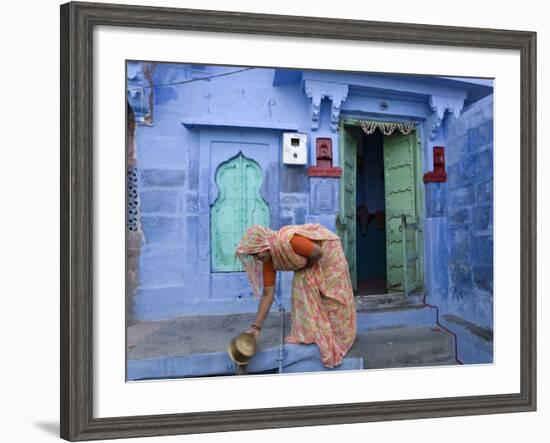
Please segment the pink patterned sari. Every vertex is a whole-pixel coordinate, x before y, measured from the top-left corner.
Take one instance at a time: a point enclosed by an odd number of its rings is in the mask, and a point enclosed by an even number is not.
[[[236,250],[237,255],[243,263],[255,295],[259,297],[262,284],[262,271],[263,263],[251,255],[268,249],[273,259],[274,269],[282,271],[294,271],[291,299],[291,332],[284,340],[289,343],[316,343],[320,349],[321,359],[324,366],[331,368],[340,364],[356,338],[356,312],[355,303],[348,266],[339,237],[328,229],[319,224],[286,225],[277,232],[260,225],[253,226],[247,230]],[[295,233],[321,244],[322,256],[313,266],[304,268],[307,262],[306,258],[295,253],[290,244],[290,240]]]

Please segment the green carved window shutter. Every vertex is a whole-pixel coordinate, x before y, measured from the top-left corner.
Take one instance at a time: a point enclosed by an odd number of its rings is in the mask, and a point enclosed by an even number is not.
[[[269,226],[269,208],[259,193],[263,176],[260,166],[254,161],[239,153],[239,155],[220,165],[216,173],[216,183],[219,190],[219,194],[211,210],[211,241],[212,271],[220,272],[243,271],[242,265],[235,255],[235,249],[247,228],[255,224]]]

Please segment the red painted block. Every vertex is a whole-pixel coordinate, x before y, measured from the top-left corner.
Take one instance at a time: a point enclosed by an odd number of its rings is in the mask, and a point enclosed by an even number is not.
[[[308,167],[308,176],[327,177],[341,177],[342,173],[342,169],[339,167],[332,167],[333,163],[332,138],[316,138],[316,165]]]
[[[434,146],[433,151],[433,161],[434,167],[433,171],[428,172],[424,174],[423,179],[424,183],[437,183],[446,182],[447,178],[447,174],[445,170],[445,166],[444,147],[440,146]]]

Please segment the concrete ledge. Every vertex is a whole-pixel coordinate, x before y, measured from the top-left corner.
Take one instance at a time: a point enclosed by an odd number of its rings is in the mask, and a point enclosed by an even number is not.
[[[420,307],[404,308],[394,310],[390,309],[386,310],[368,311],[358,312],[357,317],[357,327],[358,331],[366,331],[383,328],[391,328],[409,326],[418,326],[435,324],[437,318],[435,309],[425,306]]]
[[[482,364],[493,363],[493,331],[488,328],[481,327],[467,320],[452,314],[446,314],[441,316],[441,324],[454,333],[456,337],[457,345],[457,355],[464,364]]]
[[[218,375],[236,375],[236,366],[224,351],[205,354],[195,354],[178,357],[164,357],[136,360],[128,360],[127,373],[127,381],[133,381],[151,379],[179,378]],[[332,368],[327,368],[321,364],[319,350],[316,344],[303,345],[293,344],[285,344],[283,355],[283,373],[363,369],[363,360],[361,356],[346,357],[338,367]],[[247,368],[247,373],[251,374],[277,370],[279,366],[279,347],[272,347],[258,352],[252,359]]]
[[[280,130],[297,131],[298,127],[296,123],[272,121],[270,120],[257,120],[251,119],[245,120],[229,119],[225,116],[216,116],[202,119],[196,119],[186,118],[180,122],[188,129],[193,130],[213,127],[236,128],[264,129],[271,130]]]

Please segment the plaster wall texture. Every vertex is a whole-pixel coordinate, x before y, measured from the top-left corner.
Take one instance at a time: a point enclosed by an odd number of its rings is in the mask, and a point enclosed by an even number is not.
[[[133,315],[138,320],[155,320],[187,315],[253,312],[258,308],[244,272],[212,272],[210,211],[220,192],[214,176],[221,164],[241,153],[258,164],[264,175],[259,193],[269,208],[269,225],[274,230],[288,224],[321,223],[336,232],[335,219],[338,209],[339,178],[309,177],[306,166],[282,164],[282,133],[286,131],[308,134],[308,164],[315,164],[315,137],[332,138],[334,166],[338,166],[338,132],[334,129],[334,104],[324,96],[320,101],[318,118],[314,116],[310,89],[333,82],[335,90],[344,95],[343,83],[355,84],[342,106],[342,115],[351,116],[363,112],[365,116],[381,117],[374,112],[380,98],[375,94],[368,98],[362,89],[371,84],[382,90],[411,89],[418,97],[411,102],[408,94],[390,93],[388,115],[415,116],[421,121],[429,115],[429,109],[421,94],[453,92],[448,84],[435,81],[433,86],[378,76],[307,72],[278,73],[273,69],[244,69],[239,67],[197,66],[181,64],[155,64],[150,80],[152,101],[142,100],[147,109],[138,115],[151,115],[150,124],[137,125],[135,140],[142,241],[138,267],[140,283],[133,300]],[[482,327],[490,328],[492,256],[487,252],[492,245],[492,101],[490,97],[469,105],[458,120],[446,116],[438,138],[447,146],[448,184],[426,186],[426,257],[433,264],[449,262],[449,269],[439,273],[427,272],[426,287],[430,289],[431,302],[444,306],[444,312],[458,315]],[[289,309],[292,273],[280,272],[278,286],[279,301]]]
[[[458,335],[459,355],[466,363],[492,363],[493,305],[493,99],[492,94],[466,108],[459,118],[447,117],[444,124],[447,182],[442,184],[428,184],[427,189],[428,210],[432,216],[430,224],[437,227],[428,240],[431,250],[432,260],[438,264],[439,282],[447,282],[447,291],[440,287],[428,294],[430,302],[439,307],[441,322]]]
[[[309,99],[303,94],[301,82],[273,87],[273,69],[254,69],[209,79],[202,78],[239,71],[243,68],[207,66],[202,69],[189,65],[156,64],[152,80],[154,85],[166,85],[152,88],[152,125],[138,125],[136,137],[140,206],[143,241],[139,266],[141,283],[134,300],[134,315],[141,320],[163,319],[186,314],[243,312],[256,309],[257,303],[253,298],[244,272],[212,274],[210,270],[210,209],[219,192],[214,177],[219,165],[241,152],[259,164],[265,173],[260,193],[270,209],[270,228],[277,229],[282,225],[321,221],[326,209],[316,210],[314,219],[310,217],[310,183],[306,166],[288,166],[281,163],[281,145],[282,129],[288,121],[289,130],[309,133],[311,124]],[[283,303],[289,304],[291,275],[280,275],[280,287]],[[322,118],[318,134],[330,132]],[[333,195],[331,205],[337,205],[337,195]]]

